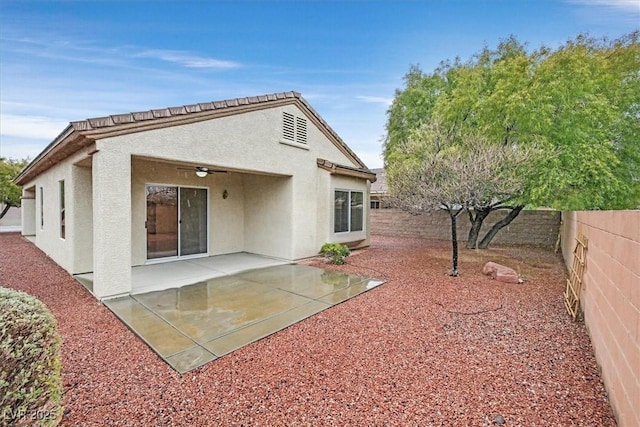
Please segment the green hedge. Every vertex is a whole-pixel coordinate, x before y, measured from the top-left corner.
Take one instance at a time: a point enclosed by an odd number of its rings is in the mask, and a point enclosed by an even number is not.
[[[62,390],[60,352],[62,341],[57,329],[57,321],[45,305],[34,296],[0,286],[0,425],[33,425],[50,426],[58,424],[62,416]]]

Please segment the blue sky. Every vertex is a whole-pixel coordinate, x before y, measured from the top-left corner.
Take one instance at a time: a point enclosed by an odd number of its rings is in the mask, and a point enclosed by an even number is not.
[[[72,121],[113,114],[293,90],[300,92],[369,167],[381,167],[381,140],[385,132],[386,112],[410,65],[418,63],[425,72],[431,71],[443,60],[459,57],[465,60],[485,46],[494,47],[511,33],[534,50],[543,44],[553,48],[580,33],[615,38],[640,28],[640,2],[636,0],[540,0],[288,1],[192,1],[0,0],[0,156],[12,158],[34,157]]]

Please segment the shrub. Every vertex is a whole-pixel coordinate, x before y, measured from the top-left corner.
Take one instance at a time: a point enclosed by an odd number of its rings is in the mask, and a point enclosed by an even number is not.
[[[33,296],[14,290],[0,287],[0,397],[1,425],[35,425],[50,426],[58,424],[62,416],[62,391],[60,349],[62,341],[57,329],[57,321],[45,305]]]
[[[325,243],[321,248],[320,253],[327,258],[327,261],[333,264],[340,265],[344,264],[344,257],[349,256],[350,252],[349,248],[345,245],[338,243]]]

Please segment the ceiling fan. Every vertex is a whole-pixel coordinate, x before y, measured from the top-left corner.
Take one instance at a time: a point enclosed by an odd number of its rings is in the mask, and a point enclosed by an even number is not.
[[[210,174],[217,173],[227,173],[227,171],[221,170],[211,169],[206,167],[200,166],[196,166],[194,167],[177,167],[178,170],[194,171],[197,176],[202,178],[205,177]]]

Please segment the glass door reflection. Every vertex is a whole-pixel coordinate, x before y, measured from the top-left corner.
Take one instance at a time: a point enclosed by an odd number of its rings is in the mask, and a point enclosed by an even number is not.
[[[208,189],[200,188],[154,185],[147,185],[146,196],[146,219],[147,259],[151,260],[163,258],[172,258],[204,254],[208,254]]]
[[[146,192],[147,218],[146,217],[147,255],[147,259],[154,259],[178,256],[178,188],[169,186],[149,185]]]
[[[182,187],[179,189],[180,203],[180,255],[183,256],[187,255],[204,254],[208,252],[207,238],[208,234],[207,229],[207,189],[199,188],[190,188]]]

